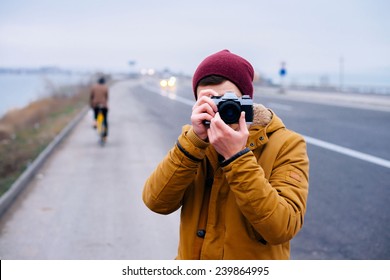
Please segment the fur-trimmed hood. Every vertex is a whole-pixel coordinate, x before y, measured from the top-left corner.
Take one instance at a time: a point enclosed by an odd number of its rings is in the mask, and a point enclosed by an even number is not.
[[[272,112],[263,105],[254,103],[253,106],[253,121],[252,125],[259,125],[264,127],[268,125],[270,122],[272,118]]]
[[[253,123],[249,127],[250,134],[248,142],[252,143],[251,147],[255,147],[258,145],[262,145],[268,141],[268,136],[280,129],[285,128],[285,126],[281,119],[270,109],[266,108],[263,104],[253,104]],[[258,139],[263,139],[261,141]],[[257,145],[254,144],[257,143]]]

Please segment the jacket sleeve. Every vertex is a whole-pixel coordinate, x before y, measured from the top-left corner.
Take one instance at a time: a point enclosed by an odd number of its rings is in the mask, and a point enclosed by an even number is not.
[[[149,177],[145,183],[142,196],[144,202],[148,208],[155,212],[163,214],[168,214],[177,210],[180,206],[185,192],[189,185],[193,182],[200,163],[205,156],[205,149],[209,144],[198,138],[191,127],[187,125],[183,127],[182,135],[180,135],[176,144],[159,164]]]
[[[238,205],[241,211],[257,233],[260,234],[263,239],[271,244],[280,244],[288,241],[294,237],[302,227],[306,208],[306,203],[308,192],[309,162],[306,151],[306,144],[303,138],[297,134],[293,133],[286,139],[277,156],[269,180],[266,179],[264,172],[253,153],[249,152],[238,158],[228,165],[223,168],[230,187],[235,196]]]

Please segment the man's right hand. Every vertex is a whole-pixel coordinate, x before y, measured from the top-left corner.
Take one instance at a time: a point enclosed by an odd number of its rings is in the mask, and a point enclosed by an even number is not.
[[[211,121],[214,117],[218,109],[214,102],[210,97],[218,95],[216,91],[209,89],[201,90],[198,94],[198,98],[195,104],[192,109],[191,121],[194,131],[197,135],[197,136],[203,140],[206,140],[208,136],[207,132],[208,126],[203,123],[206,121]]]

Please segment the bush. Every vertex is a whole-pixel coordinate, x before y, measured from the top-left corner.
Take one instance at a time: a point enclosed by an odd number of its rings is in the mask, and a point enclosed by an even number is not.
[[[67,86],[57,90],[55,94],[52,96],[38,100],[21,109],[13,110],[5,114],[0,120],[0,195],[4,194],[18,177],[39,154],[54,138],[88,103],[89,93],[89,86],[75,86],[71,87]],[[65,92],[73,91],[73,94],[61,94],[61,90]]]

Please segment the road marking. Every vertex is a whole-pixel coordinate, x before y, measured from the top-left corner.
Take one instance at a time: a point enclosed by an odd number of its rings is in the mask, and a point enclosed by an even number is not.
[[[390,161],[354,150],[340,146],[327,142],[314,138],[308,136],[302,135],[305,139],[307,143],[323,148],[342,154],[355,158],[365,161],[373,163],[387,168],[390,168]]]
[[[308,136],[302,135],[305,139],[307,143],[316,146],[329,150],[345,155],[381,166],[383,167],[390,168],[390,161],[385,159],[384,159],[364,153],[334,144],[324,141]],[[164,96],[187,105],[192,106],[196,103],[189,99],[184,98],[172,93],[168,94],[151,87],[148,87],[149,90],[160,95]],[[289,107],[287,104],[285,109],[289,110],[287,107]],[[279,104],[283,106],[285,105]]]
[[[187,99],[177,95],[174,93],[170,92],[166,92],[162,91],[160,94],[164,96],[169,98],[170,99],[183,103],[192,107],[195,103],[193,100]]]

